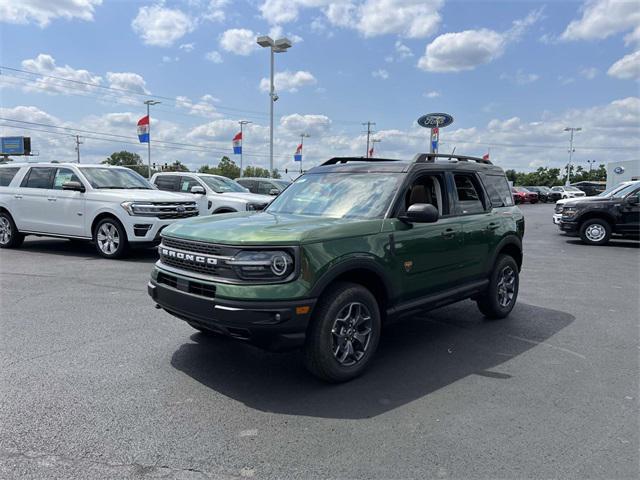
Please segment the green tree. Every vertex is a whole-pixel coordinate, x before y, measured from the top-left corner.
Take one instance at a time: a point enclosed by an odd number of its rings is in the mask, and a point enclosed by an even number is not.
[[[219,163],[217,168],[218,174],[232,179],[238,178],[240,175],[240,169],[228,156],[223,156]]]
[[[212,174],[219,175],[219,171],[217,167],[210,167],[209,165],[205,164],[198,169],[198,173]]]
[[[272,172],[271,177],[275,179],[279,179],[281,178],[281,174],[279,173],[278,169],[274,169]]]
[[[250,177],[267,178],[271,175],[269,175],[269,170],[264,168],[251,166],[249,166],[245,168],[243,172],[243,176]]]
[[[187,172],[189,171],[188,167],[187,167],[179,161],[176,160],[176,161],[170,164],[163,167],[162,171],[165,172]]]
[[[119,166],[123,166],[131,169],[144,176],[147,176],[147,166],[143,164],[140,156],[136,153],[123,150],[121,151],[112,153],[107,159],[102,162],[104,164]]]

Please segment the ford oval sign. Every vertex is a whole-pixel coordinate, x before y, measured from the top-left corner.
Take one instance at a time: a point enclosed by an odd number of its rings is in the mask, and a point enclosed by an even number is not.
[[[620,174],[624,173],[625,170],[624,167],[620,166],[616,166],[613,173]]]
[[[421,126],[427,128],[441,128],[446,127],[452,124],[454,120],[452,116],[448,114],[444,113],[432,113],[421,116],[416,122]]]

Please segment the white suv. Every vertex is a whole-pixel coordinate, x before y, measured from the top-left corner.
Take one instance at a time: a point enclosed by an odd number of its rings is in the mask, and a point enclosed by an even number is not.
[[[207,210],[208,214],[226,213],[251,210],[263,210],[274,197],[267,195],[254,194],[233,180],[223,176],[209,174],[186,172],[155,173],[150,181],[159,189],[172,192],[193,193],[201,193],[206,194],[207,202]]]
[[[197,216],[199,212],[197,203],[193,197],[157,190],[137,173],[127,168],[102,165],[82,165],[67,163],[24,163],[0,165],[0,248],[19,247],[26,235],[51,236],[94,241],[99,255],[108,258],[117,258],[124,255],[129,245],[158,242],[161,229],[178,219]]]
[[[561,193],[561,199],[574,198],[584,197],[586,196],[585,192],[575,187],[571,186],[552,186],[552,191]]]

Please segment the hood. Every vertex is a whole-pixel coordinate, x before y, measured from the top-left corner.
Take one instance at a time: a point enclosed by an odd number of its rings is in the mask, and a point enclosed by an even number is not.
[[[224,192],[216,195],[222,195],[226,198],[230,198],[235,200],[242,201],[249,203],[257,203],[262,204],[271,202],[275,197],[267,195],[256,194],[248,192]]]
[[[89,192],[92,196],[98,196],[101,198],[124,201],[137,201],[160,202],[178,202],[193,201],[197,203],[197,199],[191,194],[184,194],[153,189],[94,189]]]
[[[609,200],[609,197],[601,197],[594,196],[590,197],[581,197],[573,198],[561,199],[556,202],[556,204],[560,204],[563,205],[567,203],[583,202],[588,201]]]
[[[163,235],[204,242],[238,245],[250,244],[257,245],[271,244],[273,245],[310,243],[348,237],[374,234],[381,231],[382,219],[368,220],[340,219],[290,214],[282,214],[239,212],[195,218],[174,223],[163,230]]]

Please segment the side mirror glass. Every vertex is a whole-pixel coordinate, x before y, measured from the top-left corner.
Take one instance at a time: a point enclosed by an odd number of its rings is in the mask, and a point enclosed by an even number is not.
[[[69,181],[62,184],[62,188],[63,190],[74,191],[85,192],[86,190],[84,186],[80,182],[74,181]]]
[[[418,203],[410,206],[404,214],[399,217],[400,220],[407,223],[433,223],[437,221],[439,217],[439,213],[436,207],[431,204],[426,204]]]
[[[280,193],[278,189],[274,188],[269,191],[269,195],[276,196]]]
[[[640,203],[640,199],[637,194],[635,195],[633,195],[626,198],[626,203],[630,205],[636,205]]]
[[[204,194],[206,193],[204,188],[201,186],[192,186],[190,192],[193,194]]]

